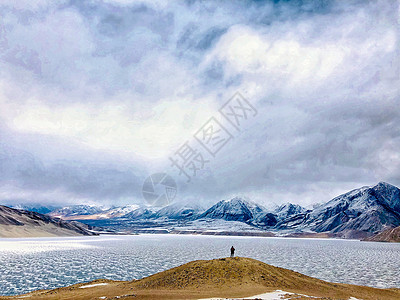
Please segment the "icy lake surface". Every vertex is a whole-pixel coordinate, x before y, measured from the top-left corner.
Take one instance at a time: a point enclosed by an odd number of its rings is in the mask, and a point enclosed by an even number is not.
[[[182,264],[194,260],[219,258],[228,256],[230,247],[234,245],[237,255],[254,258],[273,265],[294,270],[307,275],[330,281],[372,286],[383,288],[395,287],[400,288],[400,244],[378,243],[343,240],[299,239],[244,237],[170,235],[140,235],[136,236],[117,236],[11,239],[0,239],[0,295],[10,295],[23,293],[39,289],[47,289],[104,278],[118,280],[138,279]]]

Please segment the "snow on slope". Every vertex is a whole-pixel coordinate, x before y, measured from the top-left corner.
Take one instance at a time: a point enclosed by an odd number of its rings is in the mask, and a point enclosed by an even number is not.
[[[293,215],[298,214],[304,213],[306,210],[305,208],[299,205],[290,203],[287,203],[277,207],[274,211],[274,213],[277,217],[279,220],[285,219]]]
[[[367,235],[381,231],[390,226],[400,226],[400,190],[394,186],[382,182],[372,187],[363,187],[349,192],[339,196],[326,203],[316,207],[311,211],[293,216],[292,217],[277,224],[277,229],[289,229],[287,228],[307,229],[318,232],[324,232],[329,231],[335,233],[348,232],[355,237],[359,235]]]
[[[245,200],[239,197],[236,197],[229,200],[223,200],[217,203],[210,208],[198,217],[202,218],[223,219],[229,221],[237,221],[246,222],[257,219],[261,217],[267,213],[266,209],[260,205],[250,201]]]
[[[162,208],[156,212],[153,216],[154,218],[158,218],[181,219],[192,219],[197,218],[203,211],[204,213],[204,208],[199,205],[195,203],[185,203],[177,202]]]

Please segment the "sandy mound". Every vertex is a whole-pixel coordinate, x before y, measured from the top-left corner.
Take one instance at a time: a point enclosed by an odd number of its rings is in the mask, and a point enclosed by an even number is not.
[[[251,258],[234,257],[236,258],[225,258],[213,260],[208,260],[194,261],[178,267],[148,277],[136,282],[135,287],[139,289],[178,289],[225,290],[233,293],[240,290],[273,290],[277,289],[299,293],[303,293],[318,296],[327,296],[342,299],[347,299],[351,297],[358,297],[362,296],[363,299],[377,299],[373,294],[378,291],[384,293],[386,299],[400,299],[400,295],[399,291],[396,292],[356,286],[331,283],[317,279],[289,270],[272,266]]]
[[[194,261],[178,267],[150,276],[139,281],[135,285],[140,288],[170,288],[174,289],[189,288],[198,288],[210,285],[215,287],[219,287],[241,285],[261,285],[267,287],[298,288],[312,281],[322,285],[326,283],[290,270],[285,269],[272,266],[250,258],[234,257],[236,258],[225,258],[213,260],[206,260]]]
[[[211,260],[194,261],[186,264],[136,281],[126,282],[120,282],[101,280],[89,283],[81,284],[49,291],[39,291],[28,294],[30,299],[160,299],[195,299],[217,297],[247,297],[276,290],[280,290],[313,296],[322,297],[316,299],[348,299],[352,297],[359,299],[400,299],[400,290],[386,290],[357,286],[331,283],[320,280],[289,270],[272,266],[253,259],[237,257]]]

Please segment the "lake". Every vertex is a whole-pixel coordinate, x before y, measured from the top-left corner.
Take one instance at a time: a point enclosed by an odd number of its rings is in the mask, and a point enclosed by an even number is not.
[[[231,245],[235,247],[237,256],[251,257],[273,265],[294,270],[310,276],[329,281],[365,285],[382,288],[400,287],[400,244],[378,243],[347,240],[246,237],[143,234],[145,235],[127,236],[65,237],[49,238],[0,239],[0,295],[13,295],[40,289],[49,289],[102,278],[118,280],[127,280],[138,279],[182,264],[194,260],[219,258],[229,256]]]

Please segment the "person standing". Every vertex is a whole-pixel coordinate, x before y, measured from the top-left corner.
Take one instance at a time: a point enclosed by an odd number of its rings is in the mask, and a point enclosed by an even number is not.
[[[232,246],[230,250],[231,250],[231,257],[234,257],[235,248]]]

